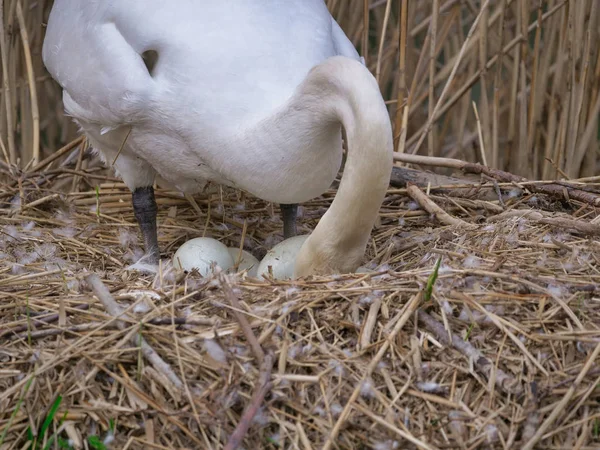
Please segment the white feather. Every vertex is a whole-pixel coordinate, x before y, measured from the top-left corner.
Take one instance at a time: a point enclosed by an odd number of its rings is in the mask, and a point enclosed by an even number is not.
[[[376,82],[322,0],[212,0],[171,2],[159,0],[97,1],[55,0],[48,22],[42,59],[53,78],[62,86],[65,110],[80,126],[95,149],[99,150],[131,190],[152,185],[157,178],[186,193],[199,192],[209,181],[240,188],[264,200],[284,204],[307,202],[327,190],[337,174],[342,160],[341,128],[347,129],[349,148],[345,174],[334,202],[298,255],[297,269],[301,274],[357,269],[386,190],[392,166],[392,135],[388,112]],[[147,67],[143,55],[152,50],[157,56],[154,67]]]

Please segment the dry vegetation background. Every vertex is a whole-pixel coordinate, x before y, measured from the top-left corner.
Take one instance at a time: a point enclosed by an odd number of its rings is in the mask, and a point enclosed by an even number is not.
[[[85,152],[73,124],[62,113],[61,92],[42,67],[41,48],[51,1],[3,0],[0,35],[2,85],[0,92],[0,448],[222,448],[238,425],[250,416],[253,424],[244,436],[246,448],[373,448],[379,450],[422,448],[600,449],[599,385],[600,381],[599,220],[600,2],[596,0],[327,0],[328,6],[375,73],[390,110],[397,152],[476,161],[532,180],[563,179],[555,184],[477,177],[474,184],[427,190],[427,195],[415,188],[390,189],[368,251],[369,265],[379,272],[287,283],[231,277],[211,279],[164,270],[155,276],[126,270],[141,252],[127,189]],[[280,237],[281,226],[274,206],[230,190],[186,200],[177,193],[158,189],[160,246],[167,257],[186,240],[205,234],[261,254]],[[333,191],[302,206],[301,231],[309,232],[332,201]],[[422,291],[439,257],[444,258],[430,299]],[[172,373],[139,349],[140,335],[166,362]],[[423,210],[432,200],[444,206],[446,217]],[[128,311],[129,317],[119,323],[111,298]],[[252,416],[243,415],[260,393],[266,396]],[[99,274],[99,279],[84,281],[85,270]],[[239,312],[250,322],[245,330]]]
[[[391,114],[401,151],[451,157],[486,163],[491,167],[505,169],[532,179],[548,179],[563,176],[571,178],[592,176],[598,173],[598,149],[600,98],[599,4],[593,0],[548,0],[442,1],[327,0],[327,4],[351,39],[365,56],[369,67],[377,77]],[[2,80],[0,126],[3,158],[24,168],[32,158],[43,158],[73,137],[76,130],[63,115],[59,89],[44,70],[41,58],[44,26],[52,1],[4,0],[3,28],[0,32],[2,48]],[[406,27],[401,28],[401,9],[406,8]],[[479,24],[471,31],[475,20]]]

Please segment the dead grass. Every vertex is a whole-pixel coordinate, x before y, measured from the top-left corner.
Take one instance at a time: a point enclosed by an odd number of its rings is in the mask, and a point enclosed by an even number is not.
[[[0,431],[8,425],[11,414],[16,411],[2,448],[20,448],[27,439],[26,428],[39,429],[58,395],[62,399],[51,428],[38,441],[45,442],[54,432],[77,447],[92,435],[104,439],[112,426],[116,448],[220,448],[231,435],[259,380],[259,362],[234,312],[242,313],[264,353],[275,356],[270,387],[244,440],[245,448],[322,448],[335,429],[337,448],[522,448],[546,420],[551,422],[539,437],[543,448],[593,448],[600,445],[597,384],[600,370],[592,352],[600,350],[598,237],[544,223],[547,218],[569,219],[599,227],[593,207],[523,193],[502,183],[503,201],[429,194],[447,213],[470,223],[472,227],[444,226],[420,209],[402,189],[390,189],[369,249],[370,266],[378,272],[293,282],[272,282],[235,275],[226,279],[174,274],[167,263],[156,277],[126,270],[140,252],[128,191],[121,183],[108,181],[95,191],[55,195],[53,186],[75,175],[66,173],[50,181],[23,179],[21,188],[28,192],[33,180],[42,185],[35,198],[47,200],[27,209],[10,200],[20,188],[6,189],[0,220],[2,262],[0,266],[0,359]],[[269,205],[231,190],[218,191],[195,200],[205,213],[200,215],[177,193],[158,190],[160,245],[167,254],[187,239],[207,233],[230,245],[239,245],[244,222],[247,226],[245,247],[259,256],[280,237],[281,224]],[[89,272],[97,273],[125,313],[120,326],[82,279]],[[333,196],[332,192],[303,206],[302,229],[311,230]],[[184,385],[179,386],[140,353],[139,335],[160,355]],[[426,301],[422,291],[439,257],[443,259],[430,301]],[[230,282],[241,304],[234,308],[221,285]]]
[[[399,152],[456,158],[482,163],[532,179],[572,178],[592,176],[598,174],[600,93],[600,8],[596,0],[522,0],[464,1],[450,0],[410,2],[406,0],[326,0],[328,6],[351,39],[366,57],[368,66],[377,77],[389,107]],[[44,70],[41,55],[44,26],[52,1],[4,0],[4,27],[1,31],[3,88],[0,92],[0,135],[2,139],[2,162],[7,159],[23,168],[35,157],[43,158],[75,137],[76,129],[63,115],[60,91]],[[22,4],[23,18],[19,14],[18,4]],[[20,24],[26,24],[26,34]]]
[[[552,193],[539,181],[494,179],[485,173],[456,186],[390,189],[367,253],[373,273],[286,282],[250,279],[240,274],[209,278],[173,273],[167,260],[157,276],[126,270],[141,253],[128,190],[92,159],[62,111],[59,90],[44,72],[40,57],[44,21],[51,3],[5,0],[0,32],[3,84],[0,94],[0,349],[0,448],[102,448],[110,442],[111,448],[223,448],[232,435],[241,434],[244,448],[462,448],[506,448],[591,449],[600,447],[599,383],[600,324],[598,210],[586,197],[598,199],[598,111],[600,104],[599,4],[594,1],[443,1],[327,0],[328,5],[356,45],[363,50],[389,104],[399,152],[427,154],[480,162],[535,180],[561,178]],[[231,190],[218,188],[191,204],[178,193],[157,189],[161,249],[167,258],[184,241],[204,234],[238,246],[244,234],[244,247],[260,257],[280,238],[281,224],[273,206]],[[301,232],[310,232],[331,201],[333,191],[302,206]],[[430,298],[425,289],[438,259],[443,258]],[[95,272],[108,293],[85,276]],[[589,196],[569,197],[572,188]],[[449,216],[430,205],[434,200]]]

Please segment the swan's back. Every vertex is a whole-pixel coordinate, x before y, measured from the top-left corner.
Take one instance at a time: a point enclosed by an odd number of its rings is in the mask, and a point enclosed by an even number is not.
[[[329,57],[340,54],[358,59],[358,55],[328,11],[323,0],[181,0],[175,1],[153,0],[56,0],[50,17],[43,52],[44,61],[51,74],[64,88],[66,110],[76,118],[110,127],[126,123],[162,121],[182,130],[193,125],[200,134],[218,133],[230,127],[238,128],[257,121],[288,100],[310,69]],[[158,52],[158,60],[150,75],[140,55],[149,50]]]

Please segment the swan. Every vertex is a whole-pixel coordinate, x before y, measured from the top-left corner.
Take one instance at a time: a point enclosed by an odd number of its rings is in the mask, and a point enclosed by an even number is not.
[[[150,259],[158,262],[157,211],[153,188],[155,181],[164,182],[189,195],[201,191],[208,181],[238,188],[264,200],[281,204],[286,237],[295,235],[296,205],[325,193],[337,175],[342,159],[342,128],[346,132],[348,151],[344,172],[335,199],[297,253],[295,276],[351,272],[359,266],[389,183],[392,166],[392,132],[388,113],[377,83],[322,0],[153,0],[103,1],[55,0],[49,19],[42,54],[45,67],[63,89],[63,105],[107,164],[112,166],[132,192],[133,209]]]

